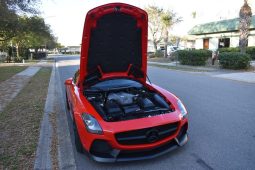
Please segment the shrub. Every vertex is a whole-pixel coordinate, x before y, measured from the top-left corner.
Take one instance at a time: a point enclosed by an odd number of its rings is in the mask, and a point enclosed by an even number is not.
[[[251,58],[250,58],[249,54],[243,54],[239,52],[222,52],[224,53],[220,53],[219,56],[220,65],[224,68],[233,69],[245,69],[249,67]]]
[[[179,50],[178,52],[177,50],[178,60],[179,60],[181,64],[185,65],[189,65],[198,66],[205,65],[208,58],[210,58],[212,56],[212,52],[208,50]]]
[[[37,52],[39,53],[35,53],[35,57],[33,58],[38,59],[44,58],[48,55],[47,54],[46,52]]]
[[[149,58],[160,58],[164,57],[164,54],[162,50],[158,50],[154,53],[150,53],[149,56]]]
[[[247,47],[246,49],[246,53],[250,55],[251,59],[255,60],[255,47]]]
[[[219,53],[228,52],[240,52],[240,51],[239,47],[230,47],[228,48],[219,48]]]
[[[225,52],[240,52],[240,48],[238,47],[232,47],[228,48],[219,48],[219,51],[220,53]],[[246,49],[246,53],[249,54],[252,59],[255,60],[255,47],[254,46],[252,47],[247,47]]]
[[[164,57],[164,54],[162,50],[157,50],[155,54],[156,59],[157,58],[161,58]]]

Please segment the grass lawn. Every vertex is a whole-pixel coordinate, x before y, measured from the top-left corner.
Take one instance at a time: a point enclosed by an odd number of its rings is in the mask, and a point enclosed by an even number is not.
[[[51,72],[51,68],[44,67],[33,77],[25,87],[4,110],[3,112],[0,112],[0,169],[33,169],[35,157],[36,150],[39,136],[40,128],[40,123],[42,119],[43,115],[45,102],[47,94],[49,81]]]
[[[0,67],[0,83],[6,80],[7,79],[8,79],[12,76],[26,69],[28,67],[26,66],[4,66]]]

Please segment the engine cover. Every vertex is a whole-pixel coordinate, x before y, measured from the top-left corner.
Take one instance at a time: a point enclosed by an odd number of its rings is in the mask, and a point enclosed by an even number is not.
[[[129,105],[133,103],[133,98],[134,100],[135,95],[129,93],[123,92],[119,92],[115,93],[110,93],[108,96],[108,100],[114,100],[120,104],[121,105]]]

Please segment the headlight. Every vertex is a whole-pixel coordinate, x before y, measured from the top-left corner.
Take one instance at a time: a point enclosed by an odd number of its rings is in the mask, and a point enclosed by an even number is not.
[[[101,127],[97,121],[94,117],[88,114],[84,113],[82,115],[83,120],[87,130],[91,133],[98,134],[102,134],[103,132]]]
[[[185,107],[181,101],[182,100],[178,100],[177,103],[180,110],[183,118],[187,117],[187,111]]]

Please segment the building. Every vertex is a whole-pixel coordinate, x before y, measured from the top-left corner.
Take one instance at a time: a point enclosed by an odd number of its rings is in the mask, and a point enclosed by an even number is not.
[[[80,54],[81,50],[81,46],[69,46],[61,48],[59,50],[60,53],[67,54]]]
[[[169,42],[168,45],[168,47],[178,47],[180,49],[194,49],[195,47],[195,36],[189,35],[188,36],[178,37],[178,41],[177,39],[173,44],[173,42]],[[148,41],[148,45],[147,49],[148,53],[154,53],[155,51],[154,46],[152,40],[149,39]],[[163,40],[157,44],[157,50],[164,50],[164,44]]]
[[[190,35],[194,35],[195,37],[195,48],[198,49],[206,49],[215,50],[219,48],[228,47],[235,47],[239,46],[239,30],[238,32],[239,24],[239,18],[235,18],[235,19],[224,20],[220,21],[207,23],[194,26],[189,32]],[[248,40],[248,46],[255,46],[255,15],[252,16],[252,21],[250,27],[250,32]]]

